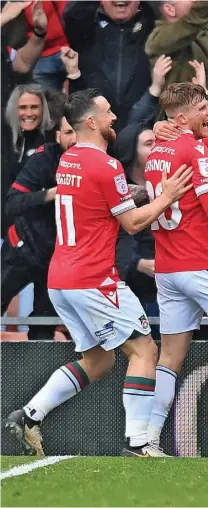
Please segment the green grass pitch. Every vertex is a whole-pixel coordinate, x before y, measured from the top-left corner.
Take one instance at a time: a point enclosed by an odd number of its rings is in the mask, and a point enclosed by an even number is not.
[[[2,484],[2,507],[111,507],[203,507],[208,506],[208,458],[171,458],[163,459],[108,457],[77,457],[49,466],[38,469],[18,477],[3,479]],[[2,472],[22,464],[30,463],[38,459],[30,457],[1,457]]]

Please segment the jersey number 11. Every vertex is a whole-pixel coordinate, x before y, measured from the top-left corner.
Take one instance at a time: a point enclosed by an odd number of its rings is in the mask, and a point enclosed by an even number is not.
[[[74,222],[73,205],[73,196],[69,195],[63,195],[57,194],[55,200],[55,212],[57,232],[58,240],[60,245],[64,245],[64,231],[62,219],[62,210],[64,210],[65,216],[64,221],[66,225],[67,245],[71,247],[76,245],[76,239]],[[62,204],[64,207],[61,211],[61,206]]]

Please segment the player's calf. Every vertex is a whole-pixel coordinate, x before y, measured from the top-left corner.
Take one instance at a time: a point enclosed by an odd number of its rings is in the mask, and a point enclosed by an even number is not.
[[[115,361],[115,355],[114,350],[106,351],[99,346],[83,353],[83,358],[80,362],[80,364],[85,371],[89,378],[90,382],[94,382],[100,379],[109,373],[112,369],[114,365]]]
[[[161,350],[158,364],[163,366],[173,371],[178,374],[181,372],[183,365],[185,359],[192,339],[193,331],[186,332],[175,334],[161,334]]]
[[[157,347],[150,335],[129,339],[122,347],[123,352],[125,353],[129,361],[129,365],[127,371],[124,383],[123,396],[123,402],[126,414],[126,426],[125,435],[128,440],[127,445],[128,450],[142,450],[148,444],[147,435],[147,429],[153,403],[155,388],[155,370],[157,358]]]
[[[178,373],[182,370],[183,364],[188,351],[192,336],[192,332],[185,332],[180,334],[166,335],[161,335],[161,351],[158,365],[156,369],[156,390],[148,428],[148,441],[159,447],[162,429],[170,411],[175,395],[175,387]]]

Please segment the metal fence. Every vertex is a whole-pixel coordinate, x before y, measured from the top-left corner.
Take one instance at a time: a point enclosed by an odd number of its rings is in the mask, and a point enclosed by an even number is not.
[[[5,326],[10,325],[55,325],[63,325],[63,323],[61,319],[57,317],[2,317],[1,320],[1,324]],[[148,315],[148,319],[151,325],[159,325],[160,319],[159,321],[159,317],[149,317]],[[208,317],[203,317],[201,324],[202,326],[207,325],[208,325]]]
[[[43,424],[43,433],[45,445],[45,453],[49,455],[66,454],[101,455],[119,455],[123,446],[124,436],[124,412],[122,402],[122,387],[127,364],[122,352],[117,352],[117,359],[114,369],[105,379],[90,386],[85,391],[56,409],[48,415]],[[208,456],[208,341],[197,341],[192,343],[183,371],[178,381],[176,401],[163,431],[162,442],[165,452],[171,455],[192,456]],[[69,342],[2,342],[2,455],[21,455],[21,450],[11,436],[7,435],[4,425],[5,419],[9,412],[23,406],[46,381],[54,370],[67,362],[77,360],[80,356],[74,352],[73,344]]]

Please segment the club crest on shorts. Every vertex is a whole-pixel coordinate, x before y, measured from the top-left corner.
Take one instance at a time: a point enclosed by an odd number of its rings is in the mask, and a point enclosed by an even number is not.
[[[115,177],[114,178],[115,183],[117,191],[122,195],[126,194],[128,191],[128,187],[125,176],[122,172],[122,174],[118,175]]]
[[[149,323],[147,317],[144,315],[142,315],[139,319],[140,322],[143,329],[146,330],[148,329],[149,325]]]

